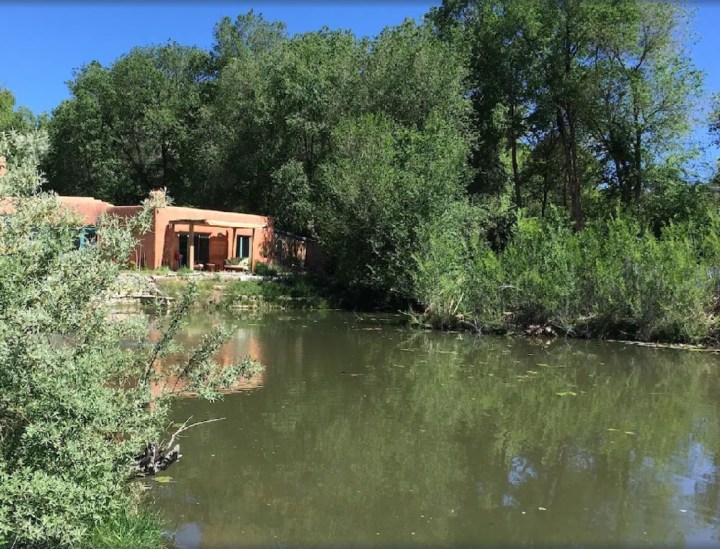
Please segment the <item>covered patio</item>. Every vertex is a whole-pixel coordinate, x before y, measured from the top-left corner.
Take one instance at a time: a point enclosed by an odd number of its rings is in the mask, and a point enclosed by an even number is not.
[[[203,228],[206,235],[208,229],[213,232],[221,228],[227,237],[227,246],[224,260],[222,265],[218,265],[219,269],[228,268],[224,262],[237,257],[237,245],[238,231],[246,232],[250,230],[251,243],[249,247],[249,270],[254,270],[257,260],[254,250],[254,244],[258,235],[258,230],[265,229],[269,224],[235,221],[231,221],[203,218],[186,218],[182,219],[174,219],[167,221],[172,234],[177,235],[188,233],[187,267],[195,270],[195,240],[196,228]]]

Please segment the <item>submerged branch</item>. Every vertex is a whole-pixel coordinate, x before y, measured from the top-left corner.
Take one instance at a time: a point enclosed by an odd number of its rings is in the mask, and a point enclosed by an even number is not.
[[[143,451],[143,453],[135,458],[135,469],[134,476],[141,477],[154,475],[168,468],[182,457],[179,443],[174,443],[180,434],[194,427],[201,425],[223,420],[226,418],[215,418],[188,424],[192,417],[191,415],[171,436],[169,442],[160,444],[154,442],[147,445]]]

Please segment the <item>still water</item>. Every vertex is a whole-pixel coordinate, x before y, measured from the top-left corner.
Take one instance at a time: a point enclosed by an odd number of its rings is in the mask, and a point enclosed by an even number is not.
[[[625,344],[559,340],[549,343],[518,338],[477,338],[468,334],[426,333],[402,328],[395,317],[332,312],[318,312],[231,319],[240,326],[221,353],[224,361],[250,355],[266,365],[264,376],[216,404],[189,398],[177,403],[176,420],[222,417],[227,419],[190,430],[182,441],[183,459],[169,470],[170,483],[151,483],[157,504],[168,521],[176,547],[468,547],[480,545],[572,546],[617,545],[707,546],[719,544],[720,356],[709,353],[643,348]],[[228,318],[197,315],[183,337],[194,342],[213,324]]]

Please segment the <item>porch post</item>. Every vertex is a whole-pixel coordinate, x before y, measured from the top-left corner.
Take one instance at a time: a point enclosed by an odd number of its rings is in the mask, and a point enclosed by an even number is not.
[[[252,235],[250,243],[250,248],[249,255],[250,259],[249,262],[251,271],[254,272],[255,268],[255,257],[254,250],[255,246],[256,230],[254,227],[252,230]]]
[[[175,225],[173,221],[168,222],[168,228],[170,236],[170,248],[169,252],[170,256],[170,265],[172,270],[178,270],[180,267],[179,262],[174,259],[179,256],[179,239],[175,232]]]
[[[194,270],[194,224],[190,222],[189,229],[188,252],[188,265],[190,270]]]

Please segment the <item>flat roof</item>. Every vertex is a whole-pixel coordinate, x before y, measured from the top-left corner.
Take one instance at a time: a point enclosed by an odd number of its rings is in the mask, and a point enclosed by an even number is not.
[[[203,219],[178,219],[169,221],[170,224],[188,224],[218,227],[225,228],[233,228],[254,229],[267,227],[267,224],[263,224],[244,222],[233,222],[207,219],[201,218]]]

